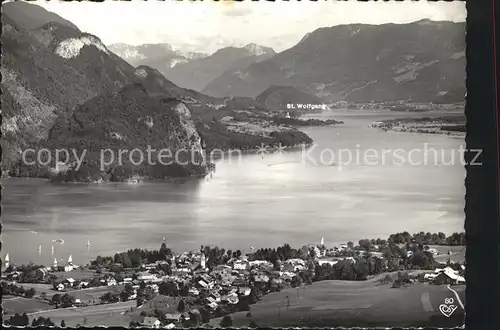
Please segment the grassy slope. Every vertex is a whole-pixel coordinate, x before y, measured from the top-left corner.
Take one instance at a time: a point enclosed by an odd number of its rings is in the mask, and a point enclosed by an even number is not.
[[[453,318],[447,319],[439,313],[438,306],[443,303],[444,299],[454,295],[444,286],[439,286],[424,284],[414,284],[406,288],[394,289],[388,284],[379,284],[378,277],[371,280],[361,282],[343,281],[321,281],[300,289],[297,296],[297,289],[287,289],[280,292],[267,295],[258,303],[251,306],[251,318],[246,317],[247,312],[241,312],[233,314],[233,327],[247,327],[251,319],[260,327],[308,326],[312,327],[333,326],[395,326],[430,325],[431,318],[434,326],[448,326],[452,320],[455,325],[461,325],[460,311],[455,312]],[[426,311],[422,300],[428,295],[433,311]],[[455,288],[463,297],[465,286]],[[215,326],[219,325],[220,319],[214,319],[210,322]],[[286,310],[286,295],[290,301],[290,308]]]

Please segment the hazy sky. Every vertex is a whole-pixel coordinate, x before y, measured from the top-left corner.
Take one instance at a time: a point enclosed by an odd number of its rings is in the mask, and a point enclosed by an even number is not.
[[[366,23],[370,24],[411,22],[422,19],[464,21],[466,16],[465,2],[440,2],[434,3],[422,1],[414,2],[357,2],[353,1],[297,2],[293,1],[287,2],[278,1],[274,2],[215,2],[206,0],[202,2],[150,1],[146,2],[135,0],[130,2],[108,1],[102,3],[78,2],[39,1],[36,3],[76,24],[80,29],[98,36],[106,44],[122,42],[134,45],[164,42],[169,43],[175,48],[194,51],[211,52],[226,46],[242,46],[251,42],[271,47],[277,51],[281,51],[294,45],[307,33],[321,27],[352,23]]]

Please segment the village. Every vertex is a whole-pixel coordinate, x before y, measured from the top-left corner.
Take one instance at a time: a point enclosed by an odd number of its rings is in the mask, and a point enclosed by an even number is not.
[[[56,259],[52,266],[13,266],[6,256],[2,276],[2,289],[4,297],[15,296],[47,302],[41,310],[62,310],[73,308],[90,309],[98,304],[104,310],[120,304],[124,306],[121,316],[130,322],[126,326],[161,328],[188,327],[206,324],[213,318],[229,317],[233,312],[250,311],[250,306],[256,303],[266,294],[289,288],[303,287],[322,280],[365,280],[378,275],[382,281],[394,281],[392,287],[406,286],[414,282],[422,282],[439,285],[450,285],[465,284],[464,274],[465,266],[463,261],[453,261],[451,252],[443,253],[426,245],[424,252],[413,249],[406,243],[393,244],[393,248],[400,251],[407,261],[417,259],[425,255],[439,260],[422,267],[410,262],[395,261],[383,246],[361,240],[355,247],[352,242],[327,249],[322,239],[320,244],[311,244],[296,250],[286,245],[277,249],[277,259],[275,249],[261,249],[247,255],[217,248],[203,247],[198,251],[173,254],[163,242],[161,249],[143,259],[160,259],[125,268],[119,257],[109,258],[99,258],[85,266],[77,266],[70,255],[66,265],[59,264]],[[42,321],[36,319],[39,310],[10,309],[7,299],[4,303],[4,322],[9,322],[13,325],[27,322],[45,322],[41,313]],[[381,275],[396,271],[397,279]],[[87,321],[85,316],[77,325],[85,325]],[[61,323],[70,321],[61,316]]]

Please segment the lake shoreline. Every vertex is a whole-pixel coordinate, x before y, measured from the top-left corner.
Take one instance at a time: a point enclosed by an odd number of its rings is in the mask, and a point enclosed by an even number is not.
[[[459,114],[455,116],[445,116],[433,118],[426,117],[418,118],[404,118],[384,120],[373,122],[369,127],[377,128],[384,131],[388,131],[420,134],[441,135],[455,137],[465,137],[466,135],[465,118]]]

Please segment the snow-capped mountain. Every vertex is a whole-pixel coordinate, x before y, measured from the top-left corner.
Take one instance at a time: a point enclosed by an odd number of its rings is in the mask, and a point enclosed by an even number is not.
[[[145,60],[149,60],[158,58],[169,57],[175,58],[176,57],[185,57],[182,55],[177,53],[170,44],[166,43],[152,44],[146,44],[135,46],[122,43],[118,43],[116,44],[112,44],[108,46],[110,50],[134,66],[142,64],[141,62]]]
[[[243,48],[248,51],[248,54],[252,56],[260,56],[268,54],[274,54],[274,50],[271,48],[258,45],[254,43],[252,43],[245,45]]]

